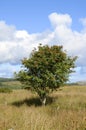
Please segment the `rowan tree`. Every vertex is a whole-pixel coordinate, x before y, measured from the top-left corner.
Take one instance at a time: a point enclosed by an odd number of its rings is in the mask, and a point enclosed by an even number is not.
[[[22,59],[23,70],[22,68],[17,75],[17,79],[23,83],[28,86],[28,88],[34,91],[39,95],[41,103],[45,105],[46,103],[46,98],[48,94],[54,90],[55,90],[60,87],[65,83],[68,81],[70,73],[74,72],[73,71],[73,68],[75,68],[75,63],[76,57],[72,57],[67,55],[67,52],[63,50],[63,46],[56,46],[58,45],[51,46],[47,46],[49,45],[42,46],[41,43],[38,47],[38,49],[34,49],[31,54],[29,58],[26,58]]]

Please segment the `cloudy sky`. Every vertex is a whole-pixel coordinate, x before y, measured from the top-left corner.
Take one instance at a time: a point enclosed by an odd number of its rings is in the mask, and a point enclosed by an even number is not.
[[[14,72],[16,71],[16,72],[20,70],[21,63],[21,59],[25,57],[28,57],[34,47],[37,47],[39,43],[51,45],[63,45],[65,51],[66,50],[68,54],[68,55],[77,56],[78,56],[78,58],[76,64],[76,73],[72,74],[70,77],[70,81],[73,82],[82,80],[86,80],[86,0],[42,0],[44,1],[38,0],[1,0],[0,3],[0,77],[12,77]]]

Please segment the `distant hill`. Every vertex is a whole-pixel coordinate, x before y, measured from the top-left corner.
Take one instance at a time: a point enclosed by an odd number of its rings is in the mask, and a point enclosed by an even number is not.
[[[3,87],[3,88],[16,89],[21,89],[22,88],[22,84],[18,81],[12,78],[4,78],[0,77],[0,88]]]
[[[4,82],[15,81],[15,79],[11,78],[6,78],[0,77],[0,82]]]
[[[71,86],[86,86],[86,81],[78,81],[76,82],[71,82],[64,85]]]
[[[78,81],[77,84],[80,85],[86,85],[86,81]]]

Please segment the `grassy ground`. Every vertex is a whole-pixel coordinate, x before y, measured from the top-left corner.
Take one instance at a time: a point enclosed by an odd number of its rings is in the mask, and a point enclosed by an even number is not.
[[[31,93],[30,91],[24,90],[15,90],[11,93],[0,93],[0,130],[43,130],[86,130],[86,86],[74,86],[72,87],[65,87],[61,89],[60,88],[57,92],[53,92],[48,99],[48,104],[44,107],[45,106],[41,106],[39,99],[36,95]],[[53,99],[53,101],[54,102],[50,103],[52,100],[50,99]]]
[[[5,86],[5,88],[14,89],[21,89],[22,87],[21,83],[18,81],[1,81],[0,84],[0,88],[4,88]]]

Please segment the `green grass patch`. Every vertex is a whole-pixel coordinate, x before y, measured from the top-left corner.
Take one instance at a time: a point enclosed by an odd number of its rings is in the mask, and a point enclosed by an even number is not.
[[[2,88],[6,87],[4,88],[17,89],[22,89],[22,84],[18,81],[1,81],[0,84],[0,88],[4,87]]]
[[[0,93],[11,93],[12,91],[12,89],[4,87],[3,87],[1,88],[0,89]]]

